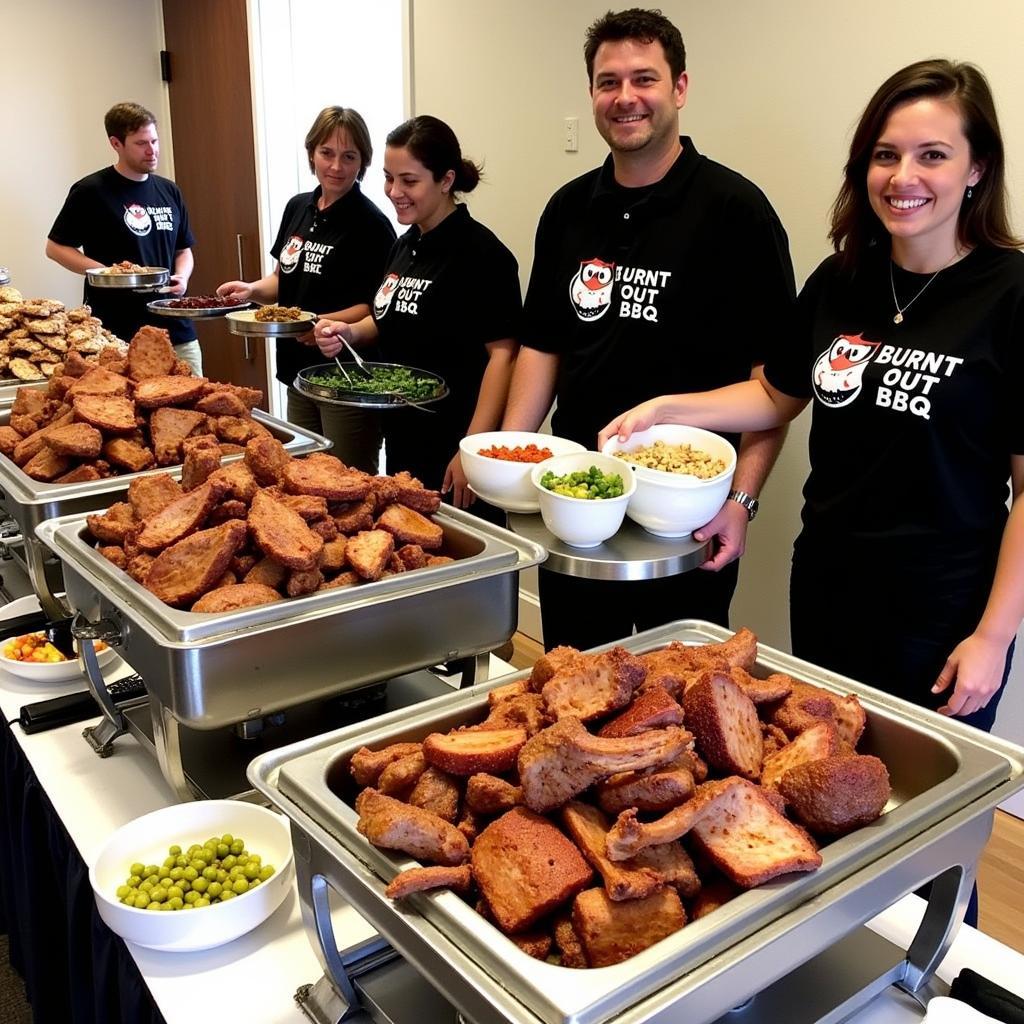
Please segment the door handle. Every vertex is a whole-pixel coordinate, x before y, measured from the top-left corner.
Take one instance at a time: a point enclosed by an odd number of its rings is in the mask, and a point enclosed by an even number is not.
[[[239,279],[244,281],[243,254],[243,234],[236,234],[236,247]]]

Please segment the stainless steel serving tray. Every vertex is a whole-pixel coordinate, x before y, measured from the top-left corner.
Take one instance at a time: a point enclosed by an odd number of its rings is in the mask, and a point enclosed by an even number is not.
[[[251,304],[246,302],[210,307],[178,307],[170,304],[181,300],[178,299],[160,299],[147,303],[147,309],[155,314],[168,317],[194,320],[223,317],[230,312],[239,312],[248,309]]]
[[[1024,784],[1024,750],[761,645],[756,675],[780,670],[841,693],[856,692],[868,711],[868,727],[859,749],[883,758],[891,775],[894,794],[885,814],[876,822],[823,847],[823,866],[816,872],[781,878],[745,893],[623,964],[580,972],[531,959],[452,892],[421,894],[396,904],[384,896],[385,883],[413,861],[377,849],[357,832],[348,760],[361,745],[374,748],[479,721],[485,713],[488,689],[527,674],[521,673],[265,754],[250,764],[249,781],[292,819],[294,829],[312,850],[310,872],[323,875],[429,979],[446,978],[456,991],[448,995],[466,1012],[488,1013],[481,1018],[561,1024],[595,1024],[602,1021],[711,1020],[759,989],[752,961],[748,975],[755,987],[744,992],[727,971],[746,969],[741,959],[771,944],[783,948],[775,979],[801,962],[802,945],[786,935],[793,928],[811,929],[814,952],[828,946],[889,903],[952,862],[939,859],[924,877],[897,874],[913,844],[933,843],[934,834],[963,827]],[[705,622],[678,622],[622,642],[636,652],[655,649],[674,639],[694,644],[726,639],[731,633]],[[309,896],[300,884],[304,915],[310,924]],[[718,991],[698,1006],[695,996],[716,987]],[[893,893],[876,906],[877,890],[887,887]]]
[[[137,272],[111,273],[104,272],[103,268],[94,268],[86,271],[86,277],[88,282],[92,287],[118,289],[151,288],[167,284],[170,278],[170,272],[167,268],[147,267]]]
[[[229,312],[225,314],[229,332],[237,335],[253,337],[286,336],[303,334],[313,329],[317,319],[316,315],[304,310],[302,319],[291,321],[259,321],[254,318],[259,309],[245,309]]]
[[[388,409],[430,405],[448,396],[449,389],[444,379],[432,372],[400,364],[364,361],[364,366],[370,370],[377,368],[395,369],[399,368],[406,369],[421,377],[430,379],[435,385],[435,392],[428,398],[407,398],[396,392],[370,393],[331,387],[313,383],[309,378],[314,375],[337,373],[336,364],[330,363],[311,366],[299,372],[293,384],[297,391],[316,402],[329,405],[373,409]],[[360,375],[360,369],[352,362],[346,365],[354,377]]]
[[[95,551],[88,539],[84,514],[50,520],[37,528],[38,538],[62,560],[69,605],[94,623],[104,619],[117,628],[117,652],[145,678],[149,692],[180,724],[205,731],[257,717],[451,659],[472,656],[494,649],[511,636],[517,623],[518,571],[543,561],[544,549],[458,509],[445,507],[433,517],[444,530],[443,552],[457,559],[445,565],[398,574],[373,583],[318,592],[302,597],[228,613],[198,614],[169,607]]]

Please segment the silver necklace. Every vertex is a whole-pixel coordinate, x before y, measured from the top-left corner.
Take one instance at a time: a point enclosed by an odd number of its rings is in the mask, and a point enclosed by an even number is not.
[[[890,284],[895,307],[897,311],[893,318],[893,323],[898,325],[903,322],[905,313],[910,307],[924,292],[941,272],[948,267],[957,259],[959,254],[955,253],[953,257],[942,267],[932,274],[922,287],[905,305],[901,307],[897,298],[895,290],[892,259],[890,259],[889,268]]]

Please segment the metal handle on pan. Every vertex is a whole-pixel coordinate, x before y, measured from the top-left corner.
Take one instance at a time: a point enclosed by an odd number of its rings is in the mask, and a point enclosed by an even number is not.
[[[105,757],[111,755],[113,741],[128,730],[124,717],[114,704],[106,685],[92,641],[103,640],[111,646],[119,646],[122,640],[119,628],[111,621],[102,619],[95,623],[90,622],[82,613],[77,613],[71,627],[72,634],[77,642],[80,664],[83,668],[90,692],[102,709],[104,718],[98,725],[86,727],[82,734],[98,756]]]

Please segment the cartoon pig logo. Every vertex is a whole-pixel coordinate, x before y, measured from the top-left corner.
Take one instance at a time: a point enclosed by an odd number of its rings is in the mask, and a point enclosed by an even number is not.
[[[125,208],[124,223],[134,235],[141,236],[148,235],[152,229],[152,221],[146,208],[138,204],[131,204]]]
[[[570,298],[578,318],[585,322],[595,321],[604,315],[611,306],[615,265],[596,259],[582,261],[579,269],[570,283]]]

